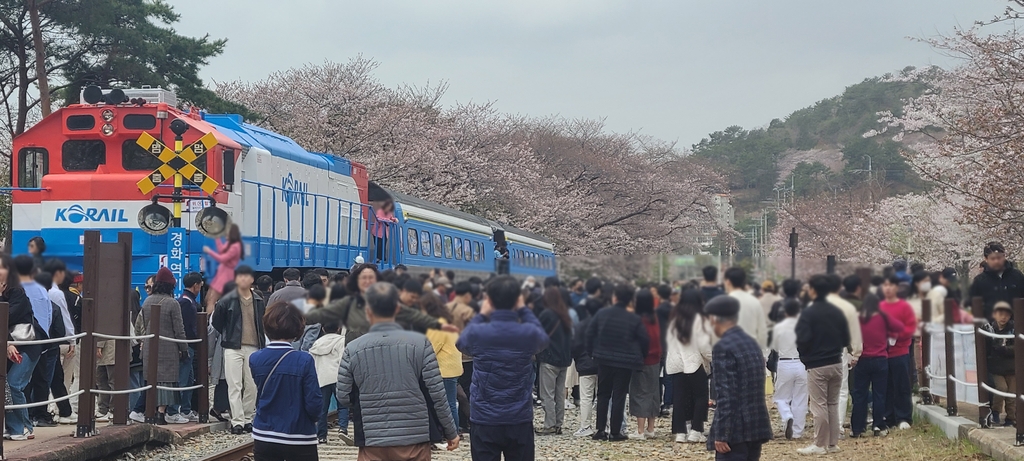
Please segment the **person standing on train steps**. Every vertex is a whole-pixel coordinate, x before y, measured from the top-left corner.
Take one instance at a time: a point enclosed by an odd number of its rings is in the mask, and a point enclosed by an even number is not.
[[[234,279],[236,267],[244,257],[244,250],[239,228],[237,224],[232,224],[228,232],[228,238],[226,242],[219,238],[215,239],[216,251],[204,245],[203,251],[218,263],[217,271],[207,291],[206,298],[207,313],[213,315],[217,302],[224,294],[224,284]]]
[[[505,461],[533,460],[535,455],[532,398],[532,357],[548,345],[549,336],[531,310],[526,308],[516,279],[507,275],[492,278],[485,287],[486,297],[479,313],[465,329],[456,344],[457,348],[473,356],[476,376],[471,386],[471,451],[473,461],[497,461],[504,455]]]
[[[359,448],[358,461],[430,460],[431,442],[440,442],[443,434],[449,451],[457,448],[460,440],[447,398],[433,347],[424,335],[403,330],[395,321],[399,306],[398,290],[390,283],[379,282],[365,289],[367,319],[371,325],[368,331],[346,346],[337,376],[337,397],[341,405],[348,407],[355,426],[355,443]]]
[[[245,264],[234,269],[234,281],[237,286],[235,290],[226,294],[218,301],[213,315],[212,324],[221,336],[224,360],[223,366],[228,388],[228,397],[231,410],[231,432],[236,435],[245,432],[251,432],[256,400],[256,390],[249,364],[249,357],[256,351],[265,347],[264,327],[262,321],[265,309],[264,300],[251,288],[254,282],[253,269]]]

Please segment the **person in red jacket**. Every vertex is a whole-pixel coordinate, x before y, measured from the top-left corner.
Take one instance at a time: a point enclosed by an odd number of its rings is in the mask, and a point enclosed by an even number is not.
[[[886,413],[884,419],[885,425],[890,428],[910,429],[912,420],[912,406],[911,385],[909,377],[910,358],[909,348],[915,332],[917,323],[915,315],[912,308],[908,302],[898,297],[899,281],[895,276],[890,276],[882,283],[882,289],[885,300],[880,303],[880,310],[890,318],[897,321],[904,325],[903,331],[894,339],[889,339],[888,358],[888,383],[886,393]],[[876,426],[880,420],[879,416],[875,416]]]
[[[867,417],[869,402],[869,388],[873,413],[881,415],[886,414],[886,392],[888,385],[888,358],[889,338],[894,338],[904,333],[905,329],[902,323],[879,310],[880,300],[873,294],[869,293],[865,296],[860,308],[859,320],[863,339],[863,352],[853,368],[853,408],[851,420],[852,437],[860,438],[867,428]],[[877,436],[887,435],[887,429],[884,422],[881,418],[873,423],[873,433]]]

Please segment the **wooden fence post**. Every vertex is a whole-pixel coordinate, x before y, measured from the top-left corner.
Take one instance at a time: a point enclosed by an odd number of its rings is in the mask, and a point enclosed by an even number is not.
[[[204,386],[199,389],[198,400],[198,405],[199,423],[206,424],[209,418],[210,405],[209,398],[209,366],[208,354],[209,350],[208,339],[208,313],[202,312],[197,314],[197,320],[196,322],[199,341],[196,354],[197,368],[196,384],[200,384]]]
[[[95,433],[95,395],[91,391],[95,385],[95,375],[97,359],[97,349],[96,340],[92,333],[95,331],[96,315],[94,299],[82,297],[82,315],[81,319],[83,331],[87,333],[80,341],[80,376],[79,388],[86,390],[79,398],[78,418],[75,437],[89,437]],[[89,231],[86,235],[88,244]],[[96,239],[98,243],[98,234]]]
[[[9,331],[8,327],[9,323],[9,304],[6,302],[0,302],[0,325],[1,331]],[[0,367],[0,386],[5,387],[6,389],[7,375],[7,367]],[[6,398],[4,403],[0,404],[0,427],[5,427],[5,410]],[[0,338],[0,342],[5,355],[7,350],[7,336],[2,336]],[[2,439],[0,439],[0,459],[4,459],[3,444]]]
[[[147,385],[151,386],[146,392],[146,407],[145,418],[147,423],[153,424],[157,424],[157,390],[159,359],[159,351],[160,341],[159,337],[160,329],[160,324],[161,306],[155,303],[150,307],[149,320],[149,333],[154,336],[148,339],[147,348],[147,353],[144,359],[144,363],[146,367],[146,377]]]
[[[945,379],[947,391],[947,414],[950,416],[958,416],[958,406],[956,392],[956,384],[953,380],[949,379],[949,375],[955,375],[955,360],[954,335],[952,331],[954,310],[956,306],[955,300],[951,299],[947,299],[945,303],[944,320],[945,354],[946,374]]]
[[[929,326],[932,321],[932,310],[931,301],[923,298],[921,311],[922,315],[921,340],[920,351],[921,349],[921,370],[919,374],[919,392],[922,397],[922,401],[924,405],[933,405],[932,396],[930,390],[930,379],[928,375],[928,370],[930,366],[931,339],[929,330]]]
[[[974,329],[976,357],[976,366],[978,387],[979,413],[979,423],[982,428],[989,428],[991,416],[990,393],[980,383],[988,383],[987,348],[987,337],[978,332],[979,328],[975,325],[971,325]],[[972,313],[975,319],[986,319],[984,312],[984,302],[982,297],[972,297]]]

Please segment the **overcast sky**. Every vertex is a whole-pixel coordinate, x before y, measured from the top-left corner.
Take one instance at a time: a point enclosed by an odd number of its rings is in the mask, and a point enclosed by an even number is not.
[[[727,1],[547,0],[383,0],[361,1],[319,0],[169,0],[182,17],[176,27],[181,33],[228,38],[227,50],[201,72],[206,81],[259,80],[274,71],[327,60],[343,62],[361,53],[380,62],[377,78],[389,85],[448,81],[447,101],[494,101],[502,111],[540,116],[556,114],[566,117],[606,118],[608,128],[617,131],[636,130],[689,147],[710,132],[735,124],[754,128],[821,99],[839,94],[845,86],[910,65],[949,65],[952,61],[909,37],[933,37],[996,15],[1008,4],[1005,0],[870,0],[837,2],[816,0]]]

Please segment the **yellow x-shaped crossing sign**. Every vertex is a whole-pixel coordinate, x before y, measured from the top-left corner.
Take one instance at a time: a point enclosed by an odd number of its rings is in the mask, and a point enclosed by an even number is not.
[[[145,132],[135,142],[141,147],[146,149],[160,160],[163,164],[136,184],[144,194],[148,194],[164,181],[177,173],[198,186],[208,194],[212,194],[219,184],[198,168],[191,163],[217,144],[214,133],[208,133],[201,138],[178,153],[164,145],[161,141]]]

